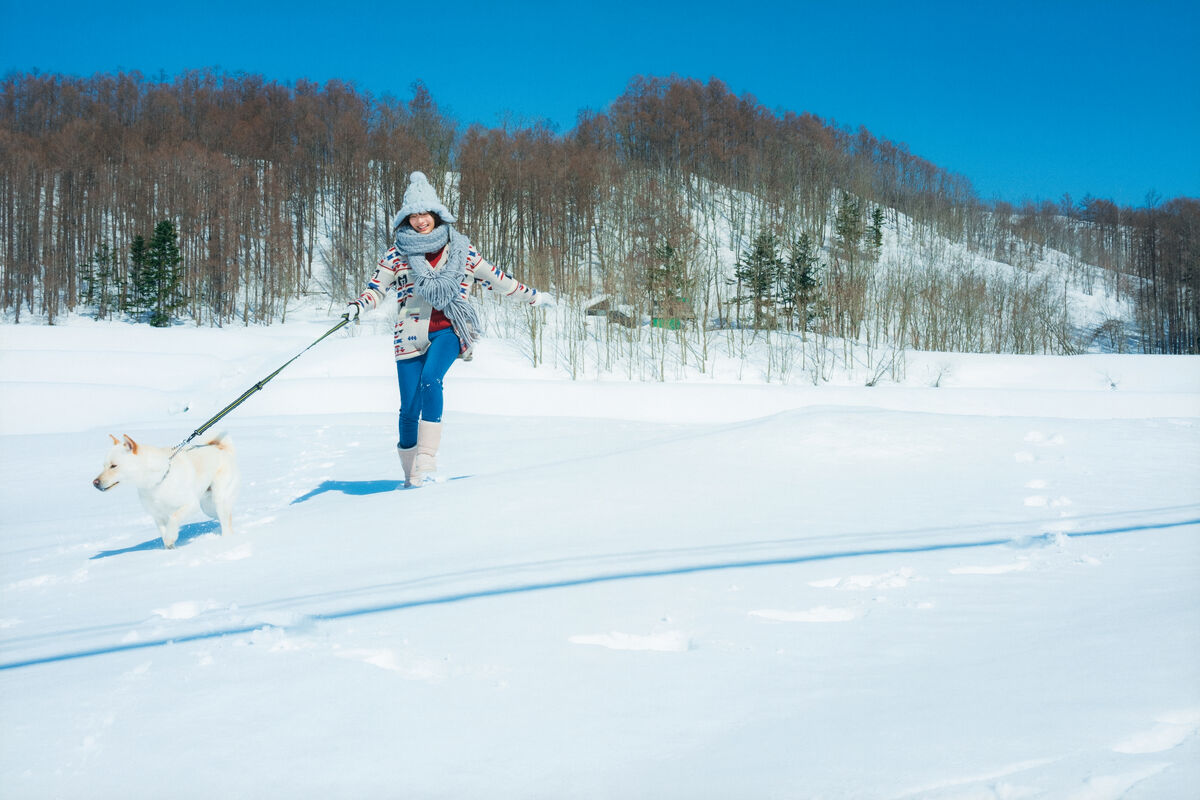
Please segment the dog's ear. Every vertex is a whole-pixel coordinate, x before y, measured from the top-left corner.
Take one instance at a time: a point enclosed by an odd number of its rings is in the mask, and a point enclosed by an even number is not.
[[[129,437],[128,435],[124,435],[124,443],[126,448],[132,453],[136,455],[138,450],[138,446],[136,442]]]
[[[121,444],[120,440],[118,440],[116,436],[111,434],[110,433],[110,438],[112,441],[113,445],[117,445]]]

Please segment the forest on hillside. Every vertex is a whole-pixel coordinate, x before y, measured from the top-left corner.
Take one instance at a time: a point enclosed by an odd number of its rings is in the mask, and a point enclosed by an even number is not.
[[[541,123],[462,127],[418,82],[407,99],[373,97],[343,82],[280,84],[252,75],[196,71],[156,80],[131,72],[80,78],[46,74],[9,74],[0,87],[0,307],[14,322],[31,315],[50,320],[81,308],[103,318],[123,314],[163,323],[180,316],[202,325],[266,323],[286,317],[289,303],[317,293],[336,305],[359,292],[389,240],[388,224],[413,170],[424,171],[459,215],[459,225],[495,263],[578,304],[598,297],[665,328],[742,328],[793,331],[896,347],[989,352],[1070,353],[1104,336],[1113,348],[1152,353],[1200,353],[1200,198],[1150,199],[1138,209],[1091,197],[1013,206],[979,199],[968,181],[866,130],[848,130],[807,113],[769,111],[749,95],[736,96],[717,80],[638,78],[602,112],[582,112],[572,130],[560,133]],[[1073,329],[1063,306],[1067,283],[1090,293],[1096,283],[1131,310],[1088,331]],[[900,254],[884,248],[884,231],[904,231],[909,248]],[[965,252],[1012,268],[984,271]],[[721,252],[736,254],[734,268],[722,268]],[[1052,273],[1037,268],[1049,260],[1062,268]]]

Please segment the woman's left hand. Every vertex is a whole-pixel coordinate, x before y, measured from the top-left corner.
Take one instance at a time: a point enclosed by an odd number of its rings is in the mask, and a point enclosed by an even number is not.
[[[534,306],[546,309],[554,309],[557,305],[557,301],[553,296],[545,292],[538,292],[535,296],[533,303]]]

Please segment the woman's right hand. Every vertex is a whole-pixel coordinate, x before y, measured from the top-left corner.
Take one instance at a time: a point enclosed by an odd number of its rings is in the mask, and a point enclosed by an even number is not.
[[[347,304],[346,312],[343,316],[350,322],[358,322],[362,308],[360,304],[356,301],[352,301]]]

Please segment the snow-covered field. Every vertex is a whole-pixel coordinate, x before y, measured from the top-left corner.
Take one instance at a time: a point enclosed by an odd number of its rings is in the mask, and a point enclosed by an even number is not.
[[[906,384],[787,386],[696,379],[672,383],[572,382],[554,368],[533,370],[507,342],[493,339],[449,374],[441,483],[403,492],[394,448],[396,395],[387,334],[343,332],[314,348],[222,422],[237,444],[244,484],[229,539],[202,517],[189,521],[175,550],[163,550],[133,490],[94,491],[111,432],[170,446],[322,333],[331,321],[313,317],[273,328],[164,329],[73,319],[63,326],[0,326],[0,796],[7,798],[1197,798],[1200,784],[1200,359],[1094,355],[1058,358],[909,354]]]

